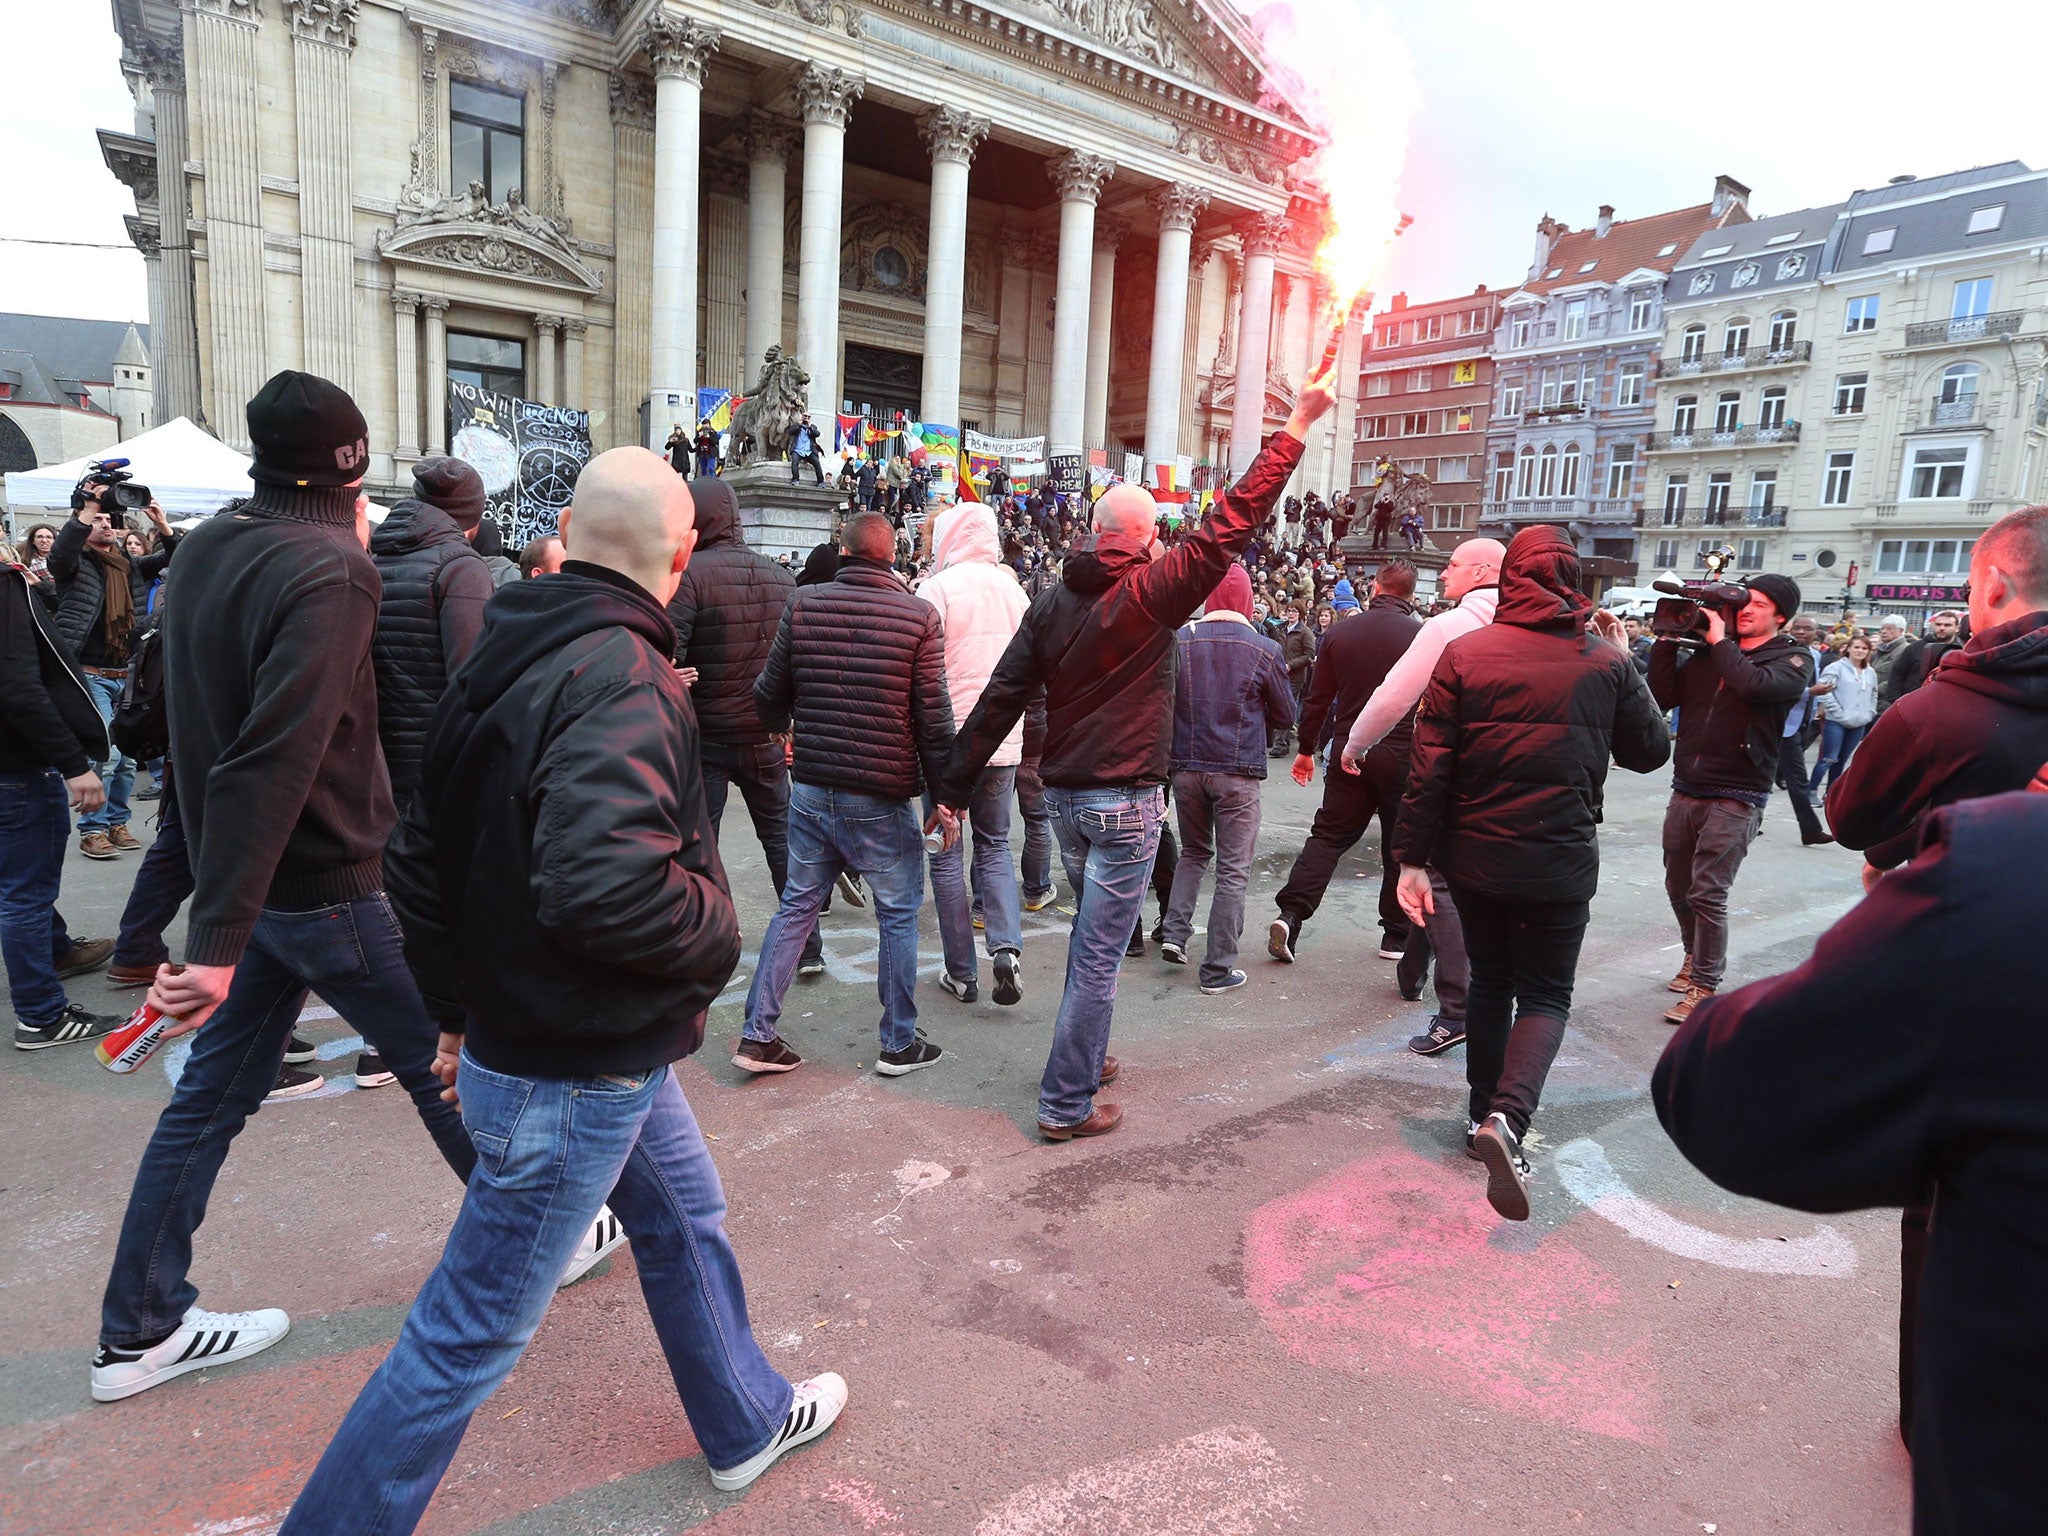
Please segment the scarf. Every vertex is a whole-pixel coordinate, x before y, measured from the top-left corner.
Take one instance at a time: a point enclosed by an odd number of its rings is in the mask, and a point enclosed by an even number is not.
[[[119,664],[127,659],[136,617],[129,577],[129,561],[118,545],[101,550],[88,544],[83,552],[100,566],[103,586],[103,623],[105,652],[111,664]]]

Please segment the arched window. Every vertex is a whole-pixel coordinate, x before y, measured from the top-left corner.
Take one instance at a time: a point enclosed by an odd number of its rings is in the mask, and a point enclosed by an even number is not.
[[[1698,405],[1697,397],[1688,395],[1680,397],[1675,402],[1672,426],[1672,430],[1675,435],[1689,435],[1695,430]]]
[[[1681,361],[1687,363],[1698,363],[1704,359],[1706,343],[1706,326],[1696,323],[1686,327],[1682,336],[1682,346]]]
[[[1539,465],[1537,496],[1547,498],[1557,495],[1558,452],[1555,445],[1548,445],[1542,450]]]
[[[1581,463],[1581,451],[1577,442],[1566,444],[1561,457],[1559,476],[1559,496],[1568,498],[1578,495]]]
[[[1727,358],[1737,358],[1748,349],[1751,324],[1746,317],[1729,319],[1724,326],[1723,356]]]
[[[1738,391],[1721,392],[1717,398],[1713,430],[1718,434],[1732,433],[1739,429],[1740,421],[1741,395]]]
[[[1955,403],[1967,398],[1974,398],[1978,391],[1981,370],[1978,364],[1966,362],[1949,366],[1942,374],[1940,400],[1944,403]]]
[[[1793,311],[1779,311],[1773,315],[1770,322],[1769,349],[1772,354],[1780,354],[1790,351],[1796,338],[1797,318]]]
[[[1534,480],[1536,460],[1535,450],[1532,446],[1524,445],[1520,451],[1517,467],[1515,494],[1517,498],[1526,498],[1534,494]]]

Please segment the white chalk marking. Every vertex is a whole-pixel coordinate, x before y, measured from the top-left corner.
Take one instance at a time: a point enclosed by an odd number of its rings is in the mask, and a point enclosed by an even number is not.
[[[1591,1210],[1635,1238],[1673,1254],[1726,1268],[1757,1273],[1847,1278],[1855,1273],[1859,1261],[1856,1249],[1837,1229],[1823,1223],[1807,1236],[1789,1240],[1732,1238],[1683,1221],[1631,1191],[1613,1168],[1598,1142],[1581,1137],[1559,1149],[1552,1162],[1565,1189]]]
[[[1295,1520],[1297,1495],[1274,1448],[1249,1426],[1228,1426],[1197,1434],[1155,1451],[1132,1454],[1076,1472],[1059,1482],[1021,1489],[980,1521],[973,1536],[1064,1536],[1075,1531],[1114,1533],[1118,1536],[1254,1536]]]

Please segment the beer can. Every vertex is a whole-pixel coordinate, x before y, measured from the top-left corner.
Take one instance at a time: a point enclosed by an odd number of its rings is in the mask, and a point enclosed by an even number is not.
[[[115,1073],[131,1073],[144,1064],[160,1047],[167,1031],[177,1020],[176,1016],[164,1014],[146,1002],[135,1010],[125,1025],[104,1037],[96,1046],[96,1054],[102,1066]]]

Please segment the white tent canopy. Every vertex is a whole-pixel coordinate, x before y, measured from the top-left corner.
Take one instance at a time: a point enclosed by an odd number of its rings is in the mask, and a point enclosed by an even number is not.
[[[71,492],[89,465],[104,458],[126,457],[136,481],[151,488],[170,519],[181,520],[210,515],[230,499],[250,495],[249,459],[205,432],[187,418],[179,417],[123,442],[65,463],[5,475],[9,508],[40,507],[60,510],[69,508]]]

